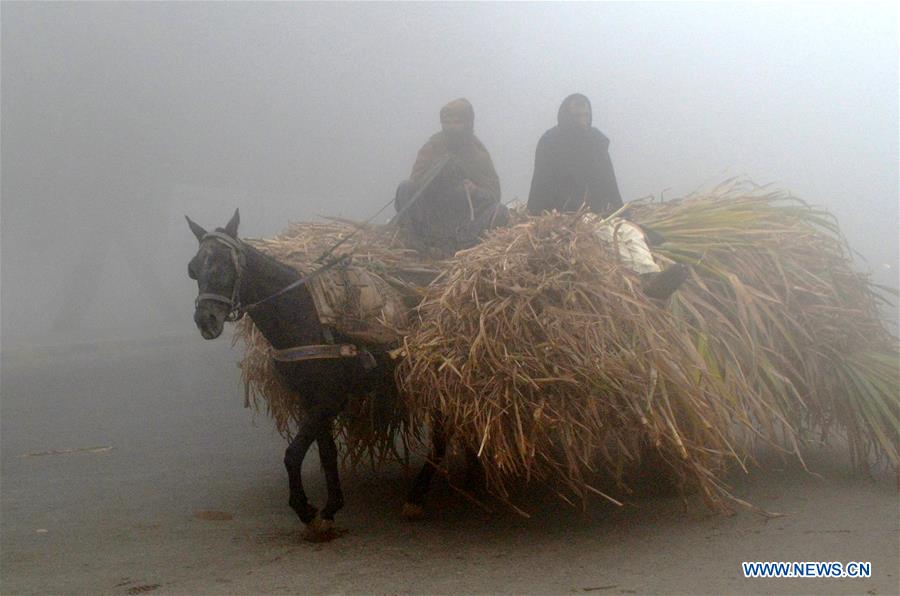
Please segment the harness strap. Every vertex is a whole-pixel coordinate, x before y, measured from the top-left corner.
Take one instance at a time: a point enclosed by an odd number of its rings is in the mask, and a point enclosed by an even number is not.
[[[278,350],[274,350],[273,356],[274,360],[281,362],[297,362],[316,359],[349,358],[358,356],[359,352],[356,346],[351,344],[335,344],[333,345],[314,345],[302,346]]]
[[[233,300],[230,298],[219,294],[209,293],[199,293],[195,302],[198,302],[202,300],[210,300],[215,301],[222,302],[229,305],[233,305]]]
[[[227,234],[221,232],[215,231],[211,231],[206,234],[203,239],[204,240],[209,237],[212,237],[217,239],[228,246],[232,249],[238,252],[242,252],[242,247],[238,241]]]
[[[246,306],[244,310],[248,311],[254,309],[260,305],[280,296],[308,282],[338,265],[349,263],[352,256],[348,253],[332,259],[318,269],[304,276],[273,294],[256,302]]]

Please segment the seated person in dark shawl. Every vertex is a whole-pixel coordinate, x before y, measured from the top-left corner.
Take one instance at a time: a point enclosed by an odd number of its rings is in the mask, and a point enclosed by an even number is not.
[[[558,125],[545,133],[538,142],[534,171],[527,208],[534,216],[553,209],[560,212],[577,211],[585,206],[591,211],[601,216],[608,216],[623,206],[622,200],[608,151],[609,139],[592,125],[592,109],[589,99],[581,94],[572,94],[563,101],[558,112]],[[647,263],[653,271],[639,272],[645,294],[654,299],[665,300],[688,278],[689,270],[684,265],[674,264],[661,271],[654,262]],[[664,241],[659,235],[647,229],[641,229],[627,222],[638,231],[633,241],[641,244],[649,259],[650,254],[647,241],[657,244]],[[614,222],[611,226],[618,229]]]
[[[545,211],[578,211],[585,203],[591,211],[600,214],[609,214],[623,205],[608,150],[610,140],[597,129],[591,126],[592,120],[591,104],[587,97],[581,94],[572,94],[563,101],[558,112],[558,125],[544,133],[537,146],[534,172],[528,202],[528,209],[533,214],[539,214]]]
[[[395,208],[399,212],[405,208],[420,188],[427,184],[424,191],[402,216],[400,222],[407,232],[409,243],[415,248],[443,257],[449,256],[459,250],[475,245],[485,230],[507,223],[508,212],[500,202],[500,183],[488,151],[474,133],[474,111],[467,99],[456,99],[443,107],[440,112],[442,130],[431,137],[419,151],[409,179],[400,184],[395,197]],[[445,157],[449,159],[436,177],[429,181],[434,166]]]

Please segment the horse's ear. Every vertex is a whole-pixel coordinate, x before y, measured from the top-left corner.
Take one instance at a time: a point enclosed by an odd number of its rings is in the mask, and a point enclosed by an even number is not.
[[[187,216],[185,214],[185,217],[191,230],[200,242],[206,236],[207,232],[200,226],[193,221]]]
[[[240,219],[239,213],[239,209],[236,209],[234,214],[231,219],[225,227],[224,231],[233,238],[237,239],[237,231]]]

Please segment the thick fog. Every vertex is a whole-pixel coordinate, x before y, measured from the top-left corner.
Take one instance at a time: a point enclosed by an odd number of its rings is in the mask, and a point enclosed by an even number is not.
[[[863,260],[859,264],[882,282],[898,285],[898,14],[894,4],[607,4],[15,3],[2,3],[2,341],[6,346],[194,333],[192,314],[196,285],[185,273],[197,245],[182,216],[188,214],[205,227],[223,226],[237,206],[241,211],[243,236],[272,236],[288,222],[325,214],[365,219],[393,197],[395,185],[407,176],[418,148],[439,127],[438,108],[462,95],[474,103],[476,132],[493,156],[506,200],[527,198],[537,139],[555,123],[559,101],[572,92],[586,93],[594,104],[594,124],[611,139],[610,152],[625,200],[651,195],[674,197],[740,174],[831,208]]]

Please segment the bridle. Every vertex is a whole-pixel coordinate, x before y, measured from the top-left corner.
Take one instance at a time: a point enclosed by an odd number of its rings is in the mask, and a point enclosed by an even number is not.
[[[195,309],[199,304],[201,300],[211,300],[229,305],[229,311],[225,318],[226,321],[233,322],[239,320],[245,312],[241,305],[239,295],[242,277],[245,267],[245,257],[243,249],[238,241],[225,233],[214,231],[206,234],[201,240],[201,244],[208,240],[213,240],[225,245],[229,249],[235,272],[235,278],[230,298],[221,294],[208,292],[200,292],[195,301]]]

